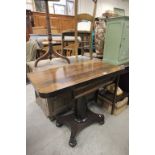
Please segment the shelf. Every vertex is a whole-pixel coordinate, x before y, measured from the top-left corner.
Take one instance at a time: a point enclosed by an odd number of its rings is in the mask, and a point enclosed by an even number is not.
[[[99,94],[99,95],[111,101],[112,103],[113,101],[113,94],[107,91],[108,92],[100,93]],[[129,94],[125,92],[121,95],[117,96],[116,97],[116,102],[118,102],[122,100],[126,97],[128,97]]]

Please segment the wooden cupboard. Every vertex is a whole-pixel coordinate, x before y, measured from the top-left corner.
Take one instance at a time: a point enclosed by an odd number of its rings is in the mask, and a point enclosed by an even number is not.
[[[117,17],[108,19],[107,22],[106,27],[105,42],[103,58],[105,62],[111,63],[115,65],[119,65],[121,64],[128,63],[129,61],[129,17],[125,16],[121,16],[123,17]]]

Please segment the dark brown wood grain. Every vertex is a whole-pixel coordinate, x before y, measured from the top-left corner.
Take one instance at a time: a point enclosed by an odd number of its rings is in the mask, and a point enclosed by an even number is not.
[[[121,67],[108,64],[101,61],[94,60],[90,60],[82,63],[76,63],[68,65],[65,65],[65,66],[38,72],[30,73],[28,75],[29,80],[30,80],[35,88],[39,93],[46,94],[50,93],[66,88],[85,82],[86,82],[89,80],[95,79],[121,70]]]

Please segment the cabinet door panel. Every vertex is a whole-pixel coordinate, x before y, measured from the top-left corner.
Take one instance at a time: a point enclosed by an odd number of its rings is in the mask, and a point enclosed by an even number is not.
[[[106,32],[105,41],[104,56],[105,57],[107,58],[105,59],[116,59],[118,57],[118,53],[120,48],[120,44],[121,40],[122,32],[123,23],[119,21],[118,22],[114,21],[116,22],[109,22],[107,25]]]
[[[127,20],[124,24],[124,29],[123,30],[121,44],[120,48],[119,59],[117,60],[121,61],[125,61],[129,59],[129,24]]]

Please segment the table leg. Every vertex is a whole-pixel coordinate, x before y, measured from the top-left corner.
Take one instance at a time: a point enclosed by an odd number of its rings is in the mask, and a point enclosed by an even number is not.
[[[48,52],[44,54],[44,55],[37,59],[35,63],[35,67],[37,67],[38,62],[47,56],[49,56],[50,61],[52,58],[52,54],[54,54],[58,56],[59,57],[63,58],[64,59],[69,63],[70,63],[69,59],[54,51],[53,52],[52,43],[52,39],[51,26],[49,14],[49,10],[48,1],[46,0],[45,3],[46,16],[46,20],[48,33],[48,38],[49,46],[48,44],[49,49],[48,47]]]
[[[50,61],[52,58],[52,54],[49,54],[49,51],[47,52],[36,60],[35,63],[34,67],[35,66],[36,68],[38,63],[41,59],[42,60],[48,56],[49,56]],[[60,54],[55,51],[52,53],[58,57],[65,59],[68,63],[69,64],[70,64],[70,60],[66,57]]]
[[[104,124],[104,115],[94,113],[88,109],[86,99],[85,97],[80,97],[82,98],[78,98],[75,102],[75,105],[74,112],[71,114],[60,116],[59,115],[56,119],[56,126],[59,127],[63,125],[64,124],[69,126],[71,130],[71,134],[69,142],[69,144],[72,148],[73,147],[77,144],[76,137],[79,132],[86,127],[94,123],[97,123]]]
[[[44,58],[48,56],[49,53],[47,51],[45,54],[38,58],[35,62],[34,66],[37,67],[37,65],[39,61],[44,59]]]
[[[60,54],[55,51],[54,50],[53,54],[61,58],[65,59],[68,63],[69,64],[70,64],[70,60],[66,57]]]

